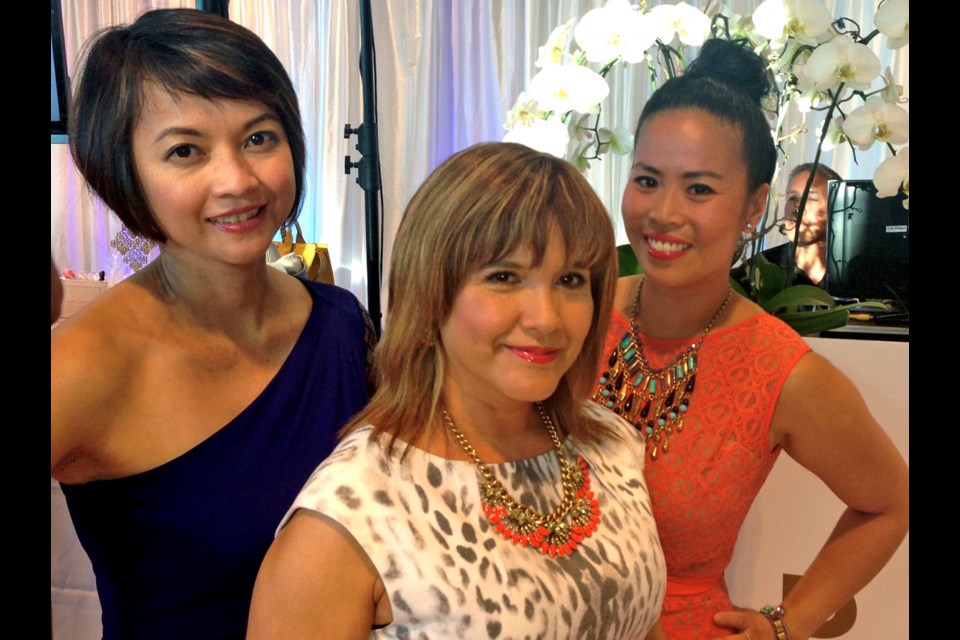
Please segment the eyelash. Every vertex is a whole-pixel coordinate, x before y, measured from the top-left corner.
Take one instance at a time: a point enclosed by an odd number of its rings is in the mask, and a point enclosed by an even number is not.
[[[271,143],[275,143],[279,141],[279,135],[274,132],[265,130],[255,132],[249,135],[245,141],[245,146],[261,147]],[[167,159],[182,160],[188,160],[199,151],[195,145],[186,143],[177,145],[171,149],[167,155]],[[179,155],[179,151],[188,151],[190,155]]]
[[[633,180],[640,188],[647,189],[653,189],[659,186],[657,180],[649,176],[643,175],[634,178]],[[689,187],[694,196],[704,196],[713,194],[714,190],[709,186],[701,184],[694,184]]]
[[[515,273],[507,271],[496,271],[489,274],[486,278],[487,281],[497,284],[505,284],[517,281],[518,277]]]
[[[571,273],[563,276],[559,279],[562,285],[568,288],[581,288],[587,284],[587,277],[580,273]],[[569,282],[569,280],[573,280],[573,282]]]
[[[259,137],[263,138],[262,142],[256,144],[253,146],[261,146],[266,144],[269,142],[275,142],[279,140],[279,136],[275,133],[271,131],[258,131],[248,136],[247,141],[251,143],[255,137]]]
[[[171,149],[166,157],[169,159],[185,160],[192,156],[196,150],[195,146],[188,144],[180,144]],[[182,150],[190,151],[190,155],[184,156],[177,153]]]
[[[636,176],[633,180],[639,187],[644,188],[652,188],[658,185],[655,179],[649,176]]]
[[[586,285],[587,281],[587,277],[580,273],[567,273],[559,278],[557,283],[566,288],[579,288]],[[518,275],[512,272],[506,271],[497,271],[488,275],[485,279],[489,282],[497,284],[508,284],[516,282],[520,279]]]

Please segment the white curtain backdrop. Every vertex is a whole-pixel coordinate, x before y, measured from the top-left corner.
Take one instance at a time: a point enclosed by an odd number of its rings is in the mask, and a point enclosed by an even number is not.
[[[502,139],[504,115],[534,74],[537,51],[555,26],[605,3],[601,0],[382,0],[371,2],[376,50],[378,118],[382,178],[381,241],[384,292],[393,237],[406,203],[432,168],[449,155],[474,143]],[[308,142],[307,195],[300,222],[308,239],[328,243],[337,283],[367,301],[365,194],[356,182],[356,170],[344,175],[344,155],[358,161],[357,136],[344,140],[343,125],[360,126],[363,112],[360,66],[359,0],[234,0],[229,4],[230,18],[254,30],[275,51],[290,73],[299,95]],[[121,228],[117,219],[86,193],[63,144],[52,144],[52,254],[59,267],[92,273],[103,270],[112,281],[127,276],[131,270],[108,243]],[[68,61],[72,74],[80,43],[100,27],[131,21],[144,10],[165,6],[195,6],[195,0],[63,0]],[[614,68],[607,77],[612,91],[604,107],[604,123],[632,127],[651,88],[643,64]],[[626,242],[620,219],[619,205],[630,158],[607,155],[587,173],[614,220],[620,244]],[[867,152],[857,152],[857,165],[848,146],[823,154],[821,160],[847,178],[871,178],[874,169],[889,153],[878,144]],[[787,168],[813,159],[820,114],[811,115],[797,143],[788,145]],[[827,1],[835,16],[850,16],[866,30],[873,29],[874,3],[857,0]],[[871,45],[908,93],[908,48],[892,53],[878,36]],[[732,0],[733,10],[751,12],[758,0]],[[773,192],[784,191],[784,171]],[[696,56],[696,49],[687,49],[688,60]],[[790,122],[800,123],[796,113]]]
[[[449,155],[474,143],[502,139],[504,115],[532,77],[538,50],[555,26],[603,4],[605,0],[373,0],[372,7],[378,83],[378,119],[382,177],[381,244],[384,260],[382,309],[386,310],[385,286],[393,238],[406,204],[430,171]],[[284,63],[298,92],[308,144],[307,192],[300,222],[308,239],[328,244],[337,283],[367,302],[364,193],[356,182],[357,173],[344,174],[344,155],[360,160],[356,136],[344,141],[344,125],[360,126],[363,112],[360,70],[359,0],[231,0],[230,18],[258,33]],[[118,281],[132,272],[109,242],[121,229],[120,221],[87,192],[63,144],[51,144],[51,251],[58,268],[88,274],[104,271],[108,280]],[[88,562],[78,546],[56,483],[52,483],[52,574],[54,626],[76,639],[99,637],[99,611]],[[73,77],[81,44],[100,28],[132,21],[145,10],[164,7],[196,7],[196,0],[62,0],[68,68]],[[612,89],[604,107],[604,124],[633,127],[650,89],[644,66],[614,68],[607,77]],[[607,156],[592,167],[588,175],[618,228],[618,243],[626,243],[618,209],[629,166],[629,157]],[[877,144],[869,152],[858,152],[856,165],[847,146],[824,154],[821,160],[847,178],[868,178],[888,153]],[[861,0],[827,0],[835,15],[852,17],[866,30],[873,28],[874,3]],[[872,46],[909,95],[908,48],[892,53],[878,37]],[[812,159],[820,116],[812,116],[797,144],[790,145],[786,168]],[[732,0],[731,7],[742,14],[753,10],[759,0]],[[785,170],[773,191],[783,192]]]

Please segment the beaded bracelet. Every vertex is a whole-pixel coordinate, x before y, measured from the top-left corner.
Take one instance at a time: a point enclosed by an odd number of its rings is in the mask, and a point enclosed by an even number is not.
[[[776,640],[790,640],[783,619],[785,614],[785,610],[782,604],[775,606],[767,605],[760,609],[760,613],[769,621],[773,629]]]

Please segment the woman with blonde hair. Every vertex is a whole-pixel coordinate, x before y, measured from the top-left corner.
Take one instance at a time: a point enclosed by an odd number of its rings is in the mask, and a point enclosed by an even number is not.
[[[610,411],[584,402],[607,323],[616,274],[614,234],[608,215],[586,180],[567,162],[513,143],[485,143],[455,154],[432,173],[408,205],[396,237],[390,270],[388,324],[376,354],[379,388],[368,406],[344,429],[341,444],[317,469],[289,511],[260,570],[251,609],[251,638],[541,637],[546,638],[642,638],[656,621],[663,592],[663,562],[642,474],[643,440]]]

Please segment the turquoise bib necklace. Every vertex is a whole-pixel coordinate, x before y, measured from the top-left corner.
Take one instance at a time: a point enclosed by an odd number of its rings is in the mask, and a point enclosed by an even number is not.
[[[725,309],[732,295],[732,289],[728,289],[725,299],[696,342],[690,345],[665,366],[654,371],[646,360],[637,322],[643,283],[641,279],[634,302],[628,330],[613,350],[607,362],[608,367],[601,375],[592,399],[617,413],[635,425],[645,438],[651,460],[657,460],[661,452],[669,452],[669,437],[683,430],[684,415],[688,410],[698,371],[698,351],[704,340]]]

